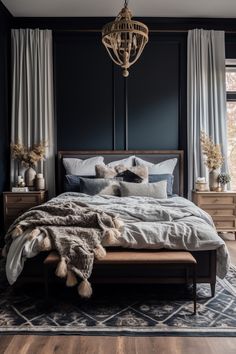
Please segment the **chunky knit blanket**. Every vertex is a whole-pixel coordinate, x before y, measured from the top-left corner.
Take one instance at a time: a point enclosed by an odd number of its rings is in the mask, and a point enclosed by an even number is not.
[[[123,223],[116,214],[102,211],[95,207],[92,207],[78,200],[69,201],[54,199],[49,202],[33,208],[20,216],[10,228],[6,236],[6,254],[13,239],[17,237],[24,237],[26,241],[44,235],[44,237],[39,244],[39,251],[55,249],[62,258],[56,269],[56,275],[62,278],[67,278],[66,283],[69,287],[77,284],[77,276],[83,279],[78,289],[80,296],[89,297],[92,292],[91,286],[87,280],[91,274],[93,266],[94,258],[101,259],[107,254],[102,245],[115,245],[118,241]]]

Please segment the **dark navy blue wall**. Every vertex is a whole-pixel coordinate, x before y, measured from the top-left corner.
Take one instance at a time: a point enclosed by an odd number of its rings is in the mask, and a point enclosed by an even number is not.
[[[182,109],[181,100],[186,101],[186,61],[180,59],[186,57],[186,33],[173,35],[165,34],[152,34],[148,43],[139,61],[130,68],[130,74],[127,80],[123,78],[119,67],[113,65],[101,43],[100,34],[69,33],[54,33],[55,96],[56,100],[58,150],[89,149],[178,149],[181,145],[179,139],[179,123],[181,119],[186,120],[186,112]],[[125,129],[125,120],[127,116],[127,135]]]
[[[75,33],[60,34],[54,33],[54,59],[55,89],[57,121],[57,138],[58,150],[89,149],[112,149],[113,139],[113,80],[112,76],[113,70],[112,62],[100,44],[100,34],[73,34]]]
[[[186,73],[185,60],[181,63],[181,55],[186,58],[186,34],[163,34],[150,34],[150,40],[140,60],[132,67],[128,84],[128,106],[129,149],[176,149],[181,148],[179,132],[180,122],[182,117],[186,120],[185,113],[182,109],[181,98],[186,102]]]

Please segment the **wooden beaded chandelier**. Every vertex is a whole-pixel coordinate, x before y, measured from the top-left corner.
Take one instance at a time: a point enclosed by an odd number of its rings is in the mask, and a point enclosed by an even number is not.
[[[102,41],[108,52],[110,57],[116,64],[122,67],[123,71],[123,76],[127,77],[129,74],[128,68],[135,63],[139,58],[145,46],[148,41],[148,27],[144,24],[140,22],[132,20],[132,16],[131,12],[128,7],[128,0],[125,0],[124,6],[114,21],[108,23],[103,27],[102,32]]]

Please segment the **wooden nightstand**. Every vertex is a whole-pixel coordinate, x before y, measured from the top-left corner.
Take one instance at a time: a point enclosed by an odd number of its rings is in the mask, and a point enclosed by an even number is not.
[[[47,198],[47,191],[34,191],[30,192],[3,192],[4,217],[4,227],[6,231],[11,224],[18,216],[22,214],[29,209],[34,206],[41,204],[45,202]]]
[[[236,238],[236,192],[229,191],[225,192],[200,192],[192,191],[192,198],[194,203],[205,211],[212,216],[215,225],[218,232],[234,232]]]

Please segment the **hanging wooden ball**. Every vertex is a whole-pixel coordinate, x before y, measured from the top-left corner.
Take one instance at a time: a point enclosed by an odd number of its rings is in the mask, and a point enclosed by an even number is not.
[[[123,73],[123,77],[128,77],[129,75],[129,71],[126,69],[124,69],[122,75]]]

